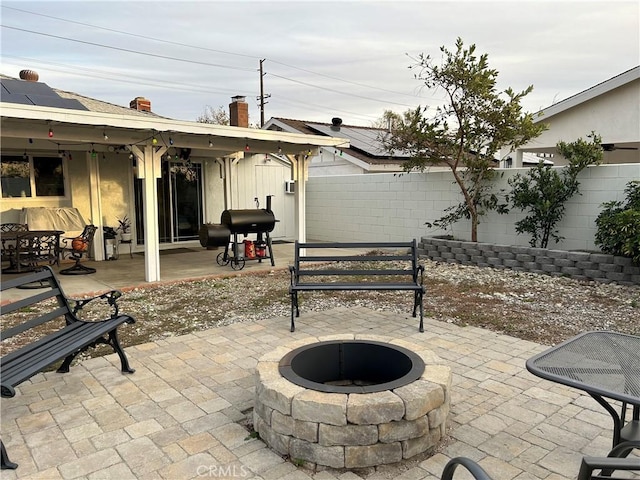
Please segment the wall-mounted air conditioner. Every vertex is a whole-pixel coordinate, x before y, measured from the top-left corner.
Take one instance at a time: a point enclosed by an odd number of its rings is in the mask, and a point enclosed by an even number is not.
[[[292,194],[295,193],[295,181],[291,180],[287,181],[285,181],[285,192],[288,193]]]

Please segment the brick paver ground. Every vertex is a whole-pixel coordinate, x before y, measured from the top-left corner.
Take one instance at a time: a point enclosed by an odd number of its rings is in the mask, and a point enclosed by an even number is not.
[[[12,460],[20,464],[18,471],[2,471],[2,478],[67,479],[160,479],[245,478],[271,480],[355,480],[359,478],[407,480],[438,479],[447,460],[460,454],[477,460],[495,479],[575,479],[582,455],[604,455],[610,449],[612,420],[589,395],[535,377],[525,370],[525,360],[547,347],[474,327],[462,327],[426,319],[425,333],[418,333],[416,318],[361,308],[341,308],[321,313],[306,312],[298,319],[296,333],[289,333],[289,318],[265,319],[255,323],[237,324],[127,348],[134,375],[121,375],[116,355],[88,360],[64,375],[53,372],[39,375],[21,386],[16,397],[1,400],[1,434]],[[401,338],[428,347],[453,369],[453,387],[449,437],[439,453],[400,464],[354,472],[329,470],[314,472],[293,465],[266,447],[262,440],[250,437],[245,425],[253,406],[254,368],[262,354],[300,339],[340,333],[373,334],[392,339]]]

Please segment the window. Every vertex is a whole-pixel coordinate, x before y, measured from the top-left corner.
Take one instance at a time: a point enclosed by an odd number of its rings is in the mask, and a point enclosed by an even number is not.
[[[1,186],[3,198],[26,197],[40,197],[65,196],[63,166],[63,159],[58,157],[33,157],[26,155],[24,156],[1,156]]]

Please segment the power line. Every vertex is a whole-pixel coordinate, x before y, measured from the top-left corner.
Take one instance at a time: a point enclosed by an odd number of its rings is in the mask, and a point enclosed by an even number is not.
[[[132,75],[128,73],[125,76],[116,74],[112,72],[96,69],[92,69],[30,58],[6,54],[2,54],[2,58],[11,58],[31,62],[35,64],[52,65],[59,67],[63,67],[63,69],[59,69],[48,67],[49,70],[66,73],[73,75],[81,75],[78,73],[74,73],[73,70],[81,71],[83,76],[89,76],[95,78],[103,78],[108,77],[114,81],[138,85],[144,82],[144,85],[148,85],[161,87],[178,86],[186,90],[197,92],[219,94],[236,94],[237,90],[226,89],[214,90],[208,88],[204,86],[180,82],[162,81],[158,81],[157,79]],[[139,80],[138,82],[130,80],[135,79]]]
[[[343,95],[355,97],[373,101],[402,106],[412,108],[413,106],[411,105],[379,99],[360,95],[349,93],[342,92],[338,90],[332,89],[327,87],[323,87],[316,85],[282,76],[272,73],[268,73],[265,75],[270,75],[275,77],[289,81],[307,86],[324,90]]]
[[[255,59],[260,59],[256,56],[192,45],[133,33],[81,22],[71,20],[13,7],[2,5],[3,8],[51,19],[115,33],[158,42],[219,53]],[[393,94],[407,96],[413,98],[428,98],[390,90],[362,83],[356,82],[325,74],[292,65],[272,59],[268,59],[270,62],[309,73],[352,85]],[[307,85],[313,88],[322,88],[311,84]],[[407,106],[402,103],[397,105]],[[280,77],[286,79],[288,77]]]
[[[421,98],[425,99],[428,97],[422,97],[415,95],[394,91],[361,83],[339,78],[334,76],[313,71],[292,65],[281,62],[271,59],[267,59],[268,61],[291,68],[327,78],[358,86],[372,89],[389,93],[399,95],[407,96],[413,98]]]
[[[81,22],[71,20],[21,9],[4,5],[2,5],[2,8],[8,9],[21,12],[65,22],[88,27],[94,29],[98,29],[115,33],[164,43],[209,51],[219,53],[256,59],[259,57],[250,55],[231,52],[186,44],[148,36],[133,33]]]
[[[157,58],[176,61],[180,62],[227,69],[250,72],[255,72],[255,69],[243,67],[239,67],[189,60],[163,55],[144,52],[118,47],[86,41],[50,34],[35,31],[6,25],[0,25],[1,27],[24,32],[67,41],[119,51]]]

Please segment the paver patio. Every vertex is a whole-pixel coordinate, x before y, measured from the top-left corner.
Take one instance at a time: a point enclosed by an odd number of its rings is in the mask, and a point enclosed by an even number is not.
[[[424,333],[418,333],[414,317],[359,308],[340,308],[324,312],[307,312],[299,318],[296,333],[289,333],[287,317],[264,319],[254,323],[241,323],[126,348],[135,375],[121,375],[116,355],[87,360],[64,375],[53,372],[41,374],[21,386],[17,397],[1,400],[1,434],[12,460],[21,464],[16,471],[2,471],[2,478],[85,479],[166,479],[219,478],[354,480],[358,478],[410,480],[439,478],[447,459],[461,454],[475,459],[496,479],[575,479],[582,455],[604,455],[611,448],[611,417],[588,395],[538,378],[525,371],[524,360],[547,347],[474,327],[462,327],[426,319]],[[373,334],[391,339],[402,338],[428,348],[445,360],[453,370],[453,386],[450,437],[439,453],[402,464],[354,472],[327,470],[315,473],[295,466],[267,448],[260,439],[250,437],[244,423],[253,406],[253,368],[264,353],[310,336],[319,338],[340,333]]]

